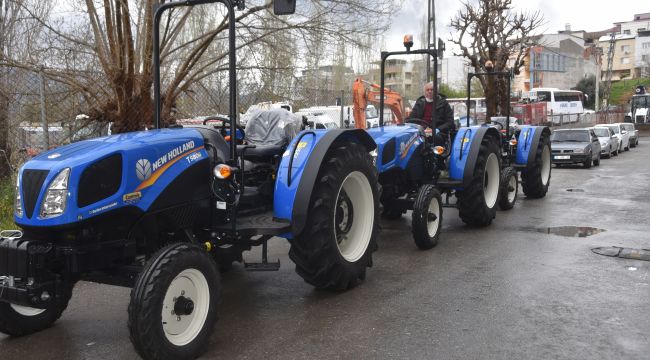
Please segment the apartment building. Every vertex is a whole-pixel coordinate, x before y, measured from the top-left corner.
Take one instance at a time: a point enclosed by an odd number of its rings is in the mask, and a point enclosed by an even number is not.
[[[639,31],[635,40],[635,77],[650,77],[650,30],[645,31]]]
[[[635,77],[635,59],[636,37],[635,35],[622,34],[616,34],[614,40],[614,51],[612,61],[612,75],[611,80],[616,81],[620,80],[631,79]],[[606,80],[607,62],[611,41],[611,35],[603,36],[599,39],[599,47],[602,48],[603,54],[601,74],[601,80]]]
[[[524,58],[524,67],[520,69],[520,74],[516,75],[512,85],[513,93],[523,94],[533,88],[540,87],[553,87],[563,89],[568,89],[575,86],[581,79],[597,72],[597,67],[593,57],[589,56],[589,40],[585,31],[571,31],[568,25],[566,29],[555,34],[547,34],[541,35],[536,38],[537,45],[529,48]]]

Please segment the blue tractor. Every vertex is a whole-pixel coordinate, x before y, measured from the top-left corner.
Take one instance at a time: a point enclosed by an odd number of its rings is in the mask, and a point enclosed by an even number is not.
[[[0,234],[0,332],[13,336],[28,335],[50,326],[64,312],[78,279],[132,287],[128,312],[130,337],[136,350],[143,358],[194,358],[204,350],[215,324],[220,293],[219,267],[226,268],[234,261],[241,261],[243,251],[262,245],[262,262],[245,265],[252,270],[277,270],[280,264],[267,261],[267,241],[275,235],[291,241],[290,257],[295,263],[297,273],[316,288],[347,290],[363,281],[377,246],[379,199],[376,169],[370,154],[377,146],[369,134],[362,130],[300,131],[300,122],[274,112],[249,121],[245,130],[236,125],[235,8],[244,6],[242,0],[198,0],[163,3],[156,8],[154,20],[154,67],[155,129],[82,141],[48,151],[27,162],[18,173],[14,220],[22,230]],[[160,128],[159,25],[163,12],[176,7],[218,2],[227,6],[230,50],[230,113],[221,129],[210,126]],[[274,0],[275,14],[293,14],[295,0]],[[239,136],[251,141],[238,145]],[[226,136],[238,133],[229,143]]]
[[[510,114],[511,79],[514,74],[510,71],[492,71],[493,66],[491,62],[486,63],[487,72],[469,73],[467,79],[467,126],[469,126],[471,83],[472,78],[477,76],[494,77],[506,82],[507,92],[507,105],[503,112],[505,116],[492,116],[488,125],[497,129],[501,136],[501,186],[499,192],[498,204],[501,210],[509,210],[513,208],[516,202],[519,188],[519,174],[521,174],[523,192],[528,197],[533,199],[542,198],[546,195],[550,184],[551,172],[551,143],[550,139],[551,131],[547,126],[521,126]]]
[[[442,143],[436,143],[437,128],[428,129],[429,125],[421,119],[408,118],[405,124],[394,126],[383,126],[383,111],[380,111],[380,127],[367,130],[377,145],[375,161],[379,172],[379,183],[382,189],[380,200],[383,206],[382,216],[389,219],[397,219],[408,210],[412,210],[412,232],[415,243],[421,249],[429,249],[437,245],[442,219],[443,207],[457,208],[462,221],[471,226],[488,226],[495,217],[498,204],[505,209],[504,201],[514,202],[516,198],[517,180],[515,168],[522,173],[524,192],[530,197],[543,197],[547,191],[550,177],[550,131],[544,127],[523,127],[517,134],[521,146],[515,146],[516,141],[510,141],[497,125],[480,125],[463,127],[454,132]],[[385,62],[391,55],[427,55],[433,59],[433,82],[436,89],[438,51],[434,49],[411,50],[413,39],[407,36],[404,44],[407,51],[381,52],[379,109],[383,109],[384,75]],[[435,110],[437,98],[433,97],[433,106]]]

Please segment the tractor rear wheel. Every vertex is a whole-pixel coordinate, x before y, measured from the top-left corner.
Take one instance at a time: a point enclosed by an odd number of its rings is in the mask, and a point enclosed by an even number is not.
[[[518,186],[519,184],[517,171],[512,167],[507,167],[503,169],[501,177],[501,185],[499,197],[499,206],[501,210],[509,210],[513,208],[516,202],[518,191]]]
[[[521,173],[522,189],[525,195],[530,198],[541,198],[545,196],[548,190],[550,184],[551,174],[551,150],[550,135],[545,132],[540,136],[539,144],[536,150],[534,161]]]
[[[175,243],[163,248],[152,257],[140,274],[132,291],[128,311],[128,325],[131,340],[138,354],[145,359],[178,359],[195,358],[203,352],[209,341],[217,316],[217,305],[220,294],[220,278],[216,263],[206,251],[197,245],[185,243]]]
[[[355,287],[365,278],[366,268],[372,266],[372,254],[377,248],[378,223],[379,205],[377,186],[377,171],[367,150],[360,144],[348,142],[335,145],[331,148],[323,161],[311,196],[306,225],[302,233],[292,240],[289,256],[296,265],[296,272],[308,283],[320,289],[343,290]]]
[[[0,302],[0,332],[8,335],[17,337],[31,334],[45,329],[51,326],[55,321],[59,319],[66,308],[73,292],[74,282],[69,283],[63,283],[60,289],[57,289],[57,293],[52,306],[46,309],[35,308],[17,305],[4,302]],[[1,293],[2,286],[0,286]]]
[[[437,245],[442,225],[442,216],[443,212],[442,203],[442,198],[440,192],[432,185],[428,184],[421,187],[417,194],[412,215],[412,231],[415,243],[422,250],[430,249]]]
[[[485,137],[481,143],[478,156],[470,184],[462,191],[458,192],[458,199],[459,215],[462,221],[471,226],[486,226],[490,224],[496,215],[496,209],[500,185],[500,156],[499,145],[489,137]]]

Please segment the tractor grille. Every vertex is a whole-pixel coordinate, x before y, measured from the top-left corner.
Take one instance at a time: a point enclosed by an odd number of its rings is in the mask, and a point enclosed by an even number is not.
[[[642,123],[646,122],[644,120],[644,116],[641,115],[637,115],[636,118],[636,123]]]
[[[23,171],[21,188],[24,206],[25,206],[26,217],[31,218],[41,189],[46,178],[49,172],[48,170],[31,170],[27,169]]]

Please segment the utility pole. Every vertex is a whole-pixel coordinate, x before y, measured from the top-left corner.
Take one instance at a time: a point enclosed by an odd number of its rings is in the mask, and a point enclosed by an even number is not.
[[[428,49],[435,49],[436,47],[435,11],[435,0],[428,0],[427,37],[426,38]],[[426,76],[427,82],[433,80],[431,76],[432,73],[431,68],[432,59],[426,58]]]
[[[603,94],[603,106],[607,106],[604,108],[607,115],[610,103],[611,80],[612,76],[613,62],[616,45],[616,34],[615,29],[612,29],[611,37],[610,37],[608,53],[607,68],[605,83],[605,86]]]

